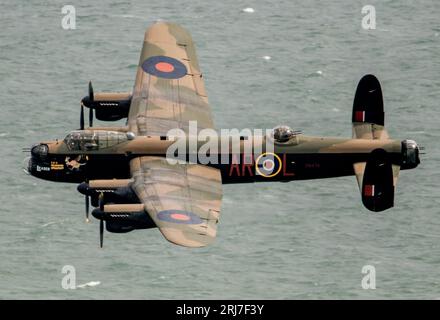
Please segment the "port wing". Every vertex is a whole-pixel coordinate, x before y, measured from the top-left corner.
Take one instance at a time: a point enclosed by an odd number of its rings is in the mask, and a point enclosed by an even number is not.
[[[202,247],[208,245],[215,239],[220,212],[222,193],[221,175],[218,169],[194,164],[169,164],[165,158],[147,156],[132,159],[130,163],[131,174],[134,181],[132,187],[138,197],[145,206],[145,209],[166,239],[175,244],[188,247]]]

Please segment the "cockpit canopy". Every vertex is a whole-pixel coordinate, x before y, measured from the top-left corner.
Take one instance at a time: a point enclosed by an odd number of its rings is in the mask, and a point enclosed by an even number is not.
[[[275,141],[280,143],[284,143],[290,140],[295,137],[302,132],[300,131],[296,131],[292,130],[289,126],[283,125],[279,125],[273,129],[272,136]]]
[[[73,131],[68,134],[64,140],[67,147],[70,151],[91,151],[105,149],[126,141],[129,139],[126,133],[118,132],[114,131],[82,130]]]

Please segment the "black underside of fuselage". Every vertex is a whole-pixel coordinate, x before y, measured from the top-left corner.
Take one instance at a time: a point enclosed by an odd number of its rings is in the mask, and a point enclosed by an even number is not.
[[[367,161],[369,153],[316,153],[296,154],[279,154],[266,163],[261,159],[246,156],[247,164],[244,160],[243,155],[234,157],[230,156],[228,164],[199,163],[201,159],[197,159],[198,163],[221,169],[222,179],[223,184],[280,181],[287,181],[326,178],[354,175],[353,163]],[[130,173],[129,162],[133,157],[138,157],[143,155],[98,155],[88,154],[80,165],[76,167],[69,166],[67,159],[74,159],[78,155],[50,155],[47,161],[41,162],[32,159],[30,167],[32,175],[42,179],[63,182],[79,183],[87,180],[102,179],[127,179],[131,177]],[[401,164],[401,157],[400,153],[389,154],[392,163]],[[180,160],[196,159],[190,156]],[[165,156],[148,154],[147,156]]]
[[[59,182],[76,183],[80,183],[84,181],[96,179],[125,179],[130,177],[129,160],[126,155],[92,155],[88,154],[86,159],[77,164],[77,166],[72,166],[69,161],[74,161],[79,155],[50,155],[46,161],[42,161],[32,158],[29,166],[29,170],[33,176],[43,179]]]

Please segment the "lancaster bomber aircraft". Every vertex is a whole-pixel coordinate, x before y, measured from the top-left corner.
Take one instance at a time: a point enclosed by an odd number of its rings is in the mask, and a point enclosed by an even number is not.
[[[227,149],[210,155],[217,159],[227,154],[228,161],[218,161],[203,163],[190,155],[203,147],[197,141],[195,150],[186,149],[187,153],[176,155],[181,161],[170,163],[167,151],[179,139],[191,140],[190,123],[196,121],[198,131],[214,128],[203,80],[191,35],[181,27],[173,23],[157,22],[146,31],[133,92],[123,93],[94,93],[89,82],[89,95],[81,101],[81,129],[70,132],[64,140],[42,142],[31,147],[31,156],[25,170],[35,177],[51,181],[79,183],[78,191],[85,195],[87,220],[89,213],[89,203],[96,207],[91,214],[100,221],[100,243],[102,248],[104,225],[108,232],[124,233],[137,229],[158,228],[165,238],[175,244],[190,247],[204,247],[214,240],[220,215],[222,184],[234,183],[267,182],[325,178],[356,175],[364,207],[372,211],[382,211],[393,206],[395,189],[400,169],[414,169],[419,163],[419,146],[412,140],[392,140],[385,129],[382,92],[378,80],[372,75],[365,75],[358,85],[354,100],[352,117],[353,139],[306,136],[285,126],[276,127],[260,141],[250,136],[242,136],[228,142]],[[127,118],[125,127],[92,127],[93,116],[100,120],[111,121]],[[190,136],[175,139],[168,134],[170,129],[179,129]],[[89,127],[84,129],[84,107],[89,108]],[[245,144],[251,142],[251,155],[245,153]],[[234,147],[238,152],[238,161],[232,157]],[[272,142],[273,148],[267,149],[267,142]],[[252,151],[261,150],[259,154]]]

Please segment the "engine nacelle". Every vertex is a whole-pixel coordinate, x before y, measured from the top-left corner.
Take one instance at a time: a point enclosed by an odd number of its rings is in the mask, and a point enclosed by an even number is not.
[[[99,206],[99,196],[103,194],[105,203],[111,202],[116,203],[139,203],[137,197],[133,191],[128,185],[133,181],[130,179],[113,179],[109,180],[90,180],[88,183],[84,182],[78,185],[77,189],[80,193],[90,197],[92,206],[97,207]]]
[[[156,225],[149,215],[146,213],[142,204],[125,204],[121,205],[105,205],[102,211],[99,208],[92,211],[92,215],[97,219],[105,221],[106,229],[107,231],[115,233],[126,233],[138,229],[144,229],[155,228]]]
[[[110,92],[106,93],[103,93],[95,93],[93,97],[87,96],[83,98],[81,102],[84,106],[95,110],[95,115],[97,119],[104,121],[116,121],[128,117],[128,113],[130,108],[132,92],[118,92],[114,93]]]
[[[127,203],[129,204],[140,203],[140,202],[136,194],[131,187],[132,186],[129,186],[125,187],[118,188],[111,194],[107,194],[111,197],[103,199],[107,200],[109,200],[105,202],[122,203]]]
[[[414,140],[404,140],[401,142],[402,146],[402,162],[401,169],[411,169],[417,167],[420,162],[419,153],[419,148],[417,144]]]

